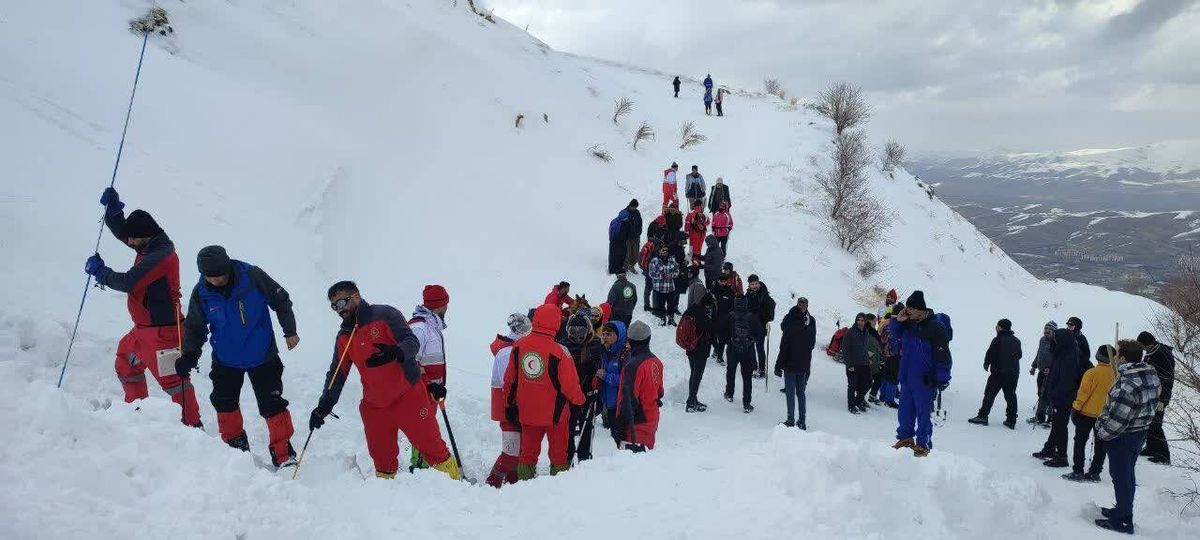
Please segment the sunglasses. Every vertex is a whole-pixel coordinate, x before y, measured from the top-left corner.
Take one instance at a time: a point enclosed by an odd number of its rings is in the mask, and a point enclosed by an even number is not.
[[[346,308],[351,301],[352,297],[344,297],[337,300],[332,301],[330,305],[334,311],[340,311]]]

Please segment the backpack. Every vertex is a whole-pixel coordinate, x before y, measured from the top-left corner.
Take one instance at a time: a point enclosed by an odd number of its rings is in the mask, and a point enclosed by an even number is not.
[[[639,257],[639,268],[644,271],[648,271],[650,260],[652,257],[655,250],[653,242],[647,241],[640,250]]]
[[[753,342],[751,324],[749,316],[745,314],[739,315],[733,317],[733,326],[730,339],[730,344],[733,350],[742,353],[748,353],[753,350]]]
[[[945,363],[952,366],[952,355],[949,347],[949,343],[953,338],[953,331],[950,318],[947,314],[941,313],[934,313],[932,317],[937,322],[945,329],[947,340],[947,347],[943,350],[935,350],[933,359],[935,363]]]
[[[847,327],[841,327],[836,330],[831,339],[829,344],[826,349],[827,356],[835,357],[840,353],[842,341],[849,328]]]
[[[699,334],[695,320],[692,315],[684,314],[678,324],[675,338],[678,346],[687,352],[693,352],[699,345]]]
[[[614,241],[619,239],[621,235],[621,231],[623,222],[621,216],[616,216],[610,223],[608,231],[610,241]]]

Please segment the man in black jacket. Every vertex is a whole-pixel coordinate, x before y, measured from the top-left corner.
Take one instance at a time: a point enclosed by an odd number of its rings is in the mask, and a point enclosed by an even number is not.
[[[847,406],[849,413],[858,414],[868,409],[865,399],[871,383],[869,347],[867,341],[873,338],[868,334],[866,316],[863,312],[856,315],[855,321],[844,335],[841,344],[841,350],[846,370],[847,384]]]
[[[1016,389],[1020,374],[1020,360],[1022,356],[1021,341],[1013,335],[1011,320],[1001,319],[996,326],[997,335],[992,341],[985,355],[984,364],[985,371],[990,371],[982,404],[977,416],[968,420],[971,424],[988,425],[988,416],[997,394],[1003,390],[1006,405],[1006,418],[1004,425],[1010,429],[1015,429],[1017,413],[1017,404]]]
[[[1069,329],[1059,329],[1054,332],[1052,347],[1054,358],[1046,383],[1046,397],[1053,407],[1050,432],[1042,450],[1033,454],[1033,457],[1045,460],[1044,465],[1051,467],[1066,467],[1070,465],[1067,459],[1068,427],[1072,403],[1076,395],[1080,381],[1078,356],[1079,352],[1078,341],[1074,333]]]
[[[612,308],[610,319],[629,325],[638,302],[638,296],[636,286],[628,280],[625,272],[616,274],[616,279],[611,287],[607,297],[607,302]]]
[[[787,419],[783,425],[790,427],[798,427],[802,430],[806,430],[806,401],[805,390],[811,371],[812,352],[816,345],[816,321],[808,312],[808,301],[803,296],[797,300],[797,304],[786,314],[781,323],[782,334],[777,358],[774,369],[776,376],[783,378],[785,395],[787,402]]]
[[[1165,410],[1172,396],[1175,374],[1175,360],[1172,347],[1159,343],[1151,333],[1142,331],[1136,339],[1145,349],[1145,362],[1153,367],[1160,381],[1161,388],[1153,420],[1148,430],[1145,447],[1140,455],[1147,456],[1152,463],[1170,465],[1171,461],[1169,449],[1162,426]]]
[[[767,287],[756,274],[751,274],[748,278],[748,288],[746,295],[749,311],[755,315],[762,326],[760,336],[755,343],[757,358],[757,367],[756,378],[764,378],[766,374],[768,360],[765,349],[768,325],[774,320],[776,304]]]
[[[641,237],[643,226],[643,221],[640,213],[638,199],[632,199],[626,209],[629,216],[625,224],[626,251],[625,268],[627,272],[636,274],[638,267],[638,259],[641,242]]]
[[[719,328],[722,323],[733,311],[735,294],[731,286],[721,280],[717,280],[709,289],[715,300],[715,320]],[[714,343],[714,355],[719,365],[725,365],[725,355],[726,341],[722,333],[718,331],[716,339]]]
[[[739,365],[742,379],[742,401],[745,414],[755,409],[751,404],[752,392],[752,376],[755,363],[754,341],[759,338],[761,325],[753,314],[749,312],[745,297],[736,297],[734,301],[733,312],[722,320],[719,333],[729,353],[726,374],[725,400],[732,402],[734,398],[734,384]]]
[[[685,412],[703,412],[707,410],[707,405],[698,400],[698,393],[712,345],[715,341],[717,332],[716,301],[712,294],[706,293],[701,299],[686,310],[683,317],[693,321],[697,337],[696,347],[692,350],[685,352],[689,362],[690,372],[688,386],[688,396]]]

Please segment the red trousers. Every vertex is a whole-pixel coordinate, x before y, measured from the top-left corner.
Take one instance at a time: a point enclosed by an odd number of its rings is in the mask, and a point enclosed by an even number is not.
[[[175,374],[174,362],[179,356],[180,338],[177,326],[134,327],[119,342],[115,362],[115,370],[124,390],[126,403],[130,403],[148,397],[148,389],[145,374],[147,367],[160,386],[172,400],[183,407],[182,422],[193,427],[200,423],[199,409],[194,390],[189,380],[182,378]]]
[[[690,229],[688,233],[691,251],[694,254],[698,255],[702,254],[702,249],[705,237],[705,232],[691,231]]]
[[[500,426],[502,437],[502,449],[494,464],[487,480],[488,484],[499,489],[505,483],[512,484],[518,482],[517,469],[520,450],[521,427],[502,420]]]
[[[655,445],[656,433],[658,425],[658,420],[641,422],[634,427],[634,436],[637,444],[644,446],[648,449],[653,449]],[[629,437],[624,437],[626,442],[632,442]]]
[[[428,463],[436,465],[449,459],[450,451],[441,436],[436,417],[437,408],[423,383],[417,383],[391,404],[382,408],[370,407],[360,402],[360,413],[362,418],[367,446],[377,472],[394,473],[398,471],[398,433],[402,432],[412,445]]]
[[[663,187],[663,209],[669,206],[671,202],[678,202],[677,193],[677,184],[672,184],[664,182],[662,185]]]
[[[568,466],[569,421],[557,422],[551,426],[539,426],[521,425],[520,451],[519,464],[524,465],[536,465],[540,455],[543,437],[549,439],[549,456],[551,465],[562,467]]]

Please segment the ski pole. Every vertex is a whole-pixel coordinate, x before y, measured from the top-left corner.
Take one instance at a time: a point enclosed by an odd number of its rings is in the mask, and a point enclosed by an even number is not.
[[[127,110],[109,187],[112,188],[115,184],[131,115],[131,113],[143,63],[149,32],[143,32],[143,40]],[[64,360],[57,386],[61,388],[81,319],[82,313],[91,284],[92,275],[86,277],[82,296]],[[102,217],[93,253],[97,254],[105,225]]]
[[[450,441],[456,463],[459,470],[460,478],[465,478],[463,471],[463,467],[460,456],[449,420],[447,414],[443,399],[437,402],[442,414],[443,420],[447,430],[447,434]]]
[[[310,442],[314,432],[314,430],[310,429],[307,437],[297,461],[294,471],[293,470],[292,480],[296,480],[308,446]]]
[[[768,365],[770,356],[770,334],[771,326],[769,321],[766,326],[765,346],[766,350],[766,353],[762,363],[762,369],[764,376],[764,381],[765,391],[769,393],[769,380],[770,374],[766,367]]]
[[[346,345],[339,357],[338,363],[335,368],[330,374],[325,390],[331,389],[352,343],[358,325],[356,323],[352,328],[347,340]],[[297,477],[301,466],[308,446],[313,434],[314,430],[310,428],[306,441],[298,458],[292,478],[294,481]],[[330,417],[339,418],[330,411]]]

